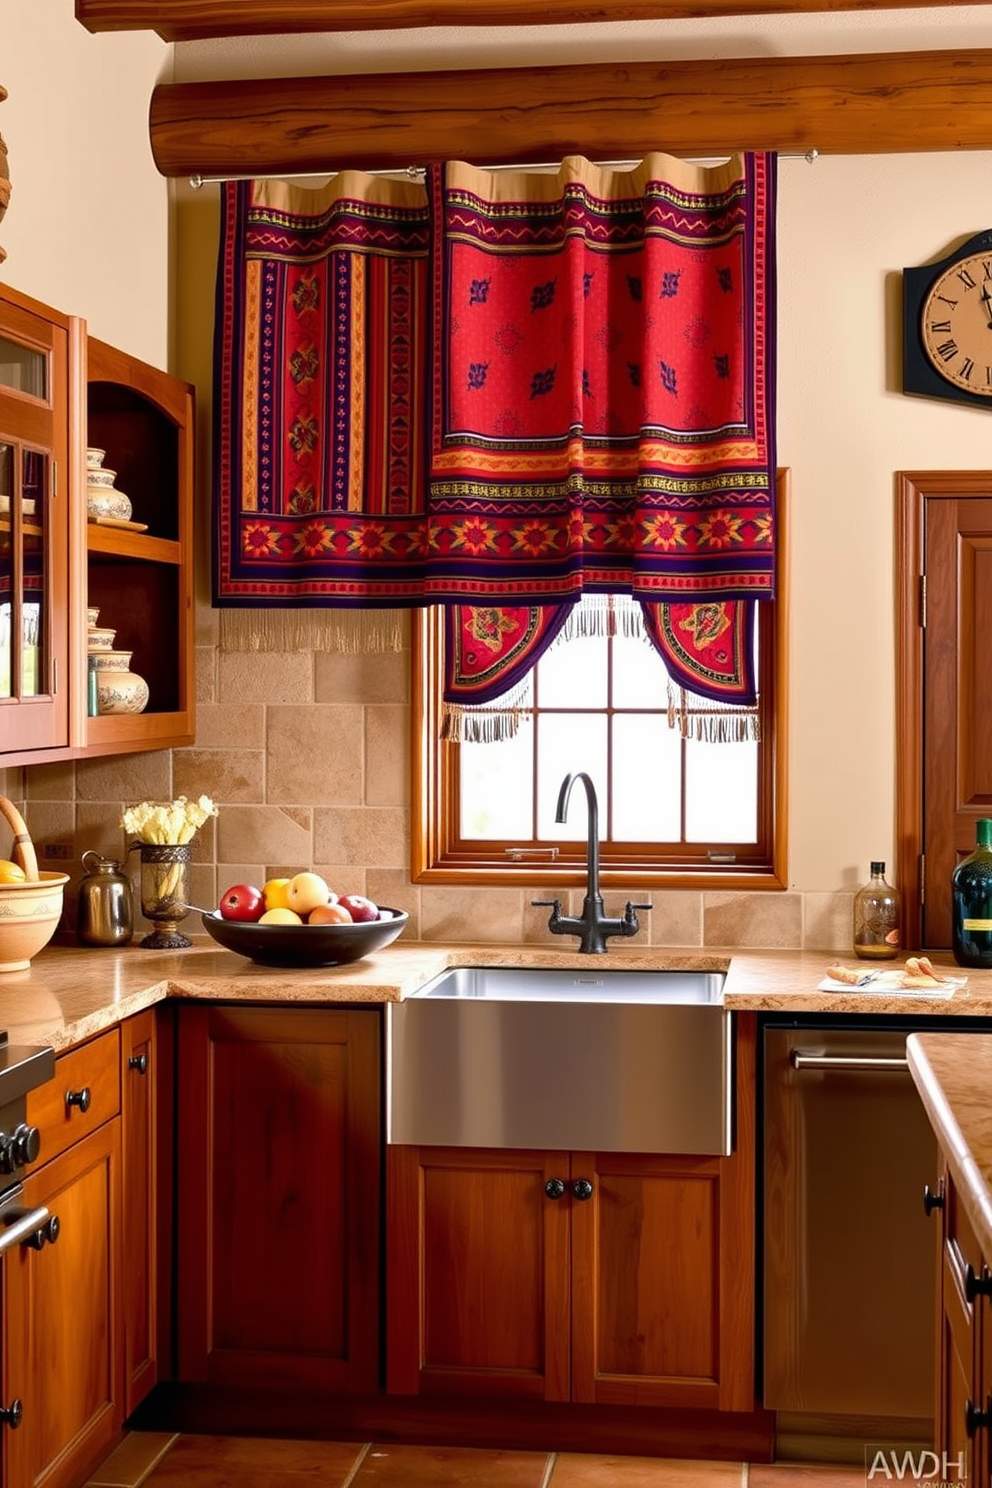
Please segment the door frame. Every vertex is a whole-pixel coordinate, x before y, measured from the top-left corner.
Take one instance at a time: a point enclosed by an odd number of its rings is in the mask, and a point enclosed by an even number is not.
[[[897,882],[902,898],[903,943],[907,946],[919,946],[921,929],[922,856],[924,848],[923,793],[924,742],[924,626],[925,518],[926,502],[930,499],[979,497],[992,495],[992,471],[945,471],[897,472],[895,583],[896,611],[896,834]]]

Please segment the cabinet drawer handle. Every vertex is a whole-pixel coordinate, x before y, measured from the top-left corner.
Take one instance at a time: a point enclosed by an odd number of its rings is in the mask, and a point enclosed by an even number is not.
[[[593,1185],[588,1179],[580,1178],[573,1181],[572,1186],[572,1192],[577,1201],[586,1201],[593,1195],[594,1189]]]
[[[16,1429],[21,1423],[23,1412],[23,1405],[20,1398],[16,1398],[9,1407],[0,1407],[0,1422],[10,1425],[11,1429]]]
[[[992,1422],[992,1396],[986,1400],[986,1409],[976,1408],[970,1400],[965,1405],[965,1430],[969,1438],[973,1437],[979,1429],[983,1428],[987,1429]]]
[[[564,1195],[566,1191],[566,1185],[564,1181],[557,1177],[553,1177],[545,1183],[544,1190],[548,1199],[555,1200],[560,1200]]]
[[[46,1243],[55,1244],[59,1238],[60,1230],[60,1221],[57,1215],[53,1215],[26,1239],[24,1243],[37,1251],[41,1251]]]
[[[970,1262],[966,1266],[964,1278],[964,1291],[967,1302],[973,1302],[977,1296],[992,1296],[992,1274],[987,1266],[983,1266],[981,1274],[977,1274]]]
[[[91,1102],[91,1088],[84,1086],[80,1091],[68,1091],[65,1096],[65,1102],[67,1109],[77,1105],[82,1113],[88,1112]]]
[[[928,1183],[924,1185],[923,1196],[923,1205],[926,1216],[929,1217],[935,1209],[944,1209],[945,1203],[943,1181],[941,1181],[937,1191],[933,1190]]]
[[[146,1075],[148,1066],[148,1055],[144,1052],[136,1056],[130,1056],[128,1060],[128,1068],[134,1070],[140,1075]]]

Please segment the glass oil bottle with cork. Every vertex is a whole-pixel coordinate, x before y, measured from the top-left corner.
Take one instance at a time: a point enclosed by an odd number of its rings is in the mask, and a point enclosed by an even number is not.
[[[873,960],[892,959],[898,954],[900,942],[901,901],[899,891],[885,880],[885,862],[873,860],[870,865],[870,879],[855,895],[853,909],[854,952],[859,958]]]

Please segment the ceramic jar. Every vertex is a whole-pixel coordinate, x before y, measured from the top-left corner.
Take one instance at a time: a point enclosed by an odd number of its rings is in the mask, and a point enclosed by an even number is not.
[[[95,674],[97,710],[100,715],[115,714],[137,714],[144,710],[149,700],[149,688],[144,678],[130,670],[131,651],[89,651],[88,659],[91,670]]]
[[[90,446],[87,450],[87,514],[90,521],[100,518],[118,521],[130,521],[132,514],[132,503],[126,494],[116,489],[114,483],[116,472],[103,465],[105,451]]]

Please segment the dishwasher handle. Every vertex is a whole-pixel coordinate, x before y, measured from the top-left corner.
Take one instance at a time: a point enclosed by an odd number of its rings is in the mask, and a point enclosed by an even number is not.
[[[841,1071],[871,1073],[878,1072],[904,1072],[908,1070],[908,1060],[902,1056],[867,1056],[814,1054],[795,1049],[790,1052],[790,1062],[795,1070]]]

